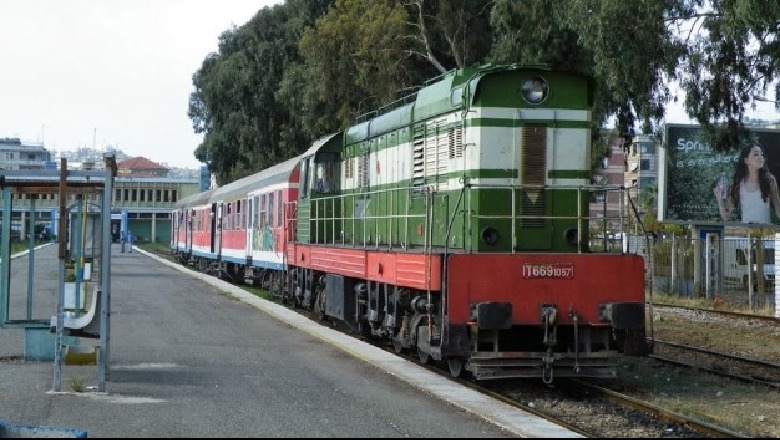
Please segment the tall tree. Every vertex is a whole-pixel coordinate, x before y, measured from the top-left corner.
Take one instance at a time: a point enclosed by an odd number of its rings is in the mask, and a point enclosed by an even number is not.
[[[405,9],[398,2],[391,0],[337,0],[328,13],[317,21],[315,26],[305,30],[300,41],[300,51],[309,70],[308,75],[316,85],[317,98],[334,113],[341,126],[347,126],[359,114],[366,113],[395,98],[398,90],[408,86],[409,73],[404,62],[404,38],[408,17]]]
[[[780,96],[777,89],[777,77],[780,64],[780,42],[777,35],[780,30],[780,2],[761,0],[714,0],[701,2],[696,8],[690,7],[691,33],[697,36],[690,41],[690,49],[682,68],[682,83],[686,99],[686,111],[701,124],[711,143],[716,149],[725,150],[739,144],[740,138],[745,135],[742,122],[747,109],[755,109],[756,100],[762,100],[775,83],[775,100]]]
[[[297,47],[301,29],[309,24],[311,14],[327,8],[329,2],[305,2],[301,0],[292,0],[284,4],[264,8],[242,27],[230,29],[221,35],[217,53],[208,56],[199,70],[193,76],[194,91],[191,96],[189,113],[196,132],[204,133],[204,140],[195,152],[197,159],[208,163],[211,171],[216,173],[220,184],[234,180],[265,168],[294,155],[302,148],[306,141],[298,132],[287,128],[295,119],[291,114],[293,110],[276,102],[276,92],[288,68],[300,62]]]

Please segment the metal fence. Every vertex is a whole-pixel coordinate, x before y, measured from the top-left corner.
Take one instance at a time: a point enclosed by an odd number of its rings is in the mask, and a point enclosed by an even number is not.
[[[735,238],[727,237],[704,239],[670,235],[659,237],[648,238],[643,246],[642,240],[637,240],[637,245],[630,251],[645,256],[648,273],[647,286],[652,292],[721,301],[755,310],[764,308],[774,310],[776,291],[775,280],[777,268],[775,264],[780,236],[761,238]]]

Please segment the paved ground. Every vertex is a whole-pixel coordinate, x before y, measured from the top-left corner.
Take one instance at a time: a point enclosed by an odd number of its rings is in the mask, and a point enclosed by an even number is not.
[[[22,329],[0,329],[0,420],[39,426],[69,427],[84,431],[91,437],[571,437],[576,435],[552,424],[461,387],[383,351],[322,326],[272,302],[262,300],[230,284],[182,268],[140,251],[122,254],[114,244],[112,263],[111,327],[108,379],[105,393],[96,393],[97,367],[65,365],[62,370],[62,393],[52,393],[54,362],[24,362],[25,335]],[[50,318],[56,308],[56,246],[47,246],[35,252],[34,318]],[[27,279],[27,256],[12,260],[12,319],[20,316]],[[79,384],[89,387],[80,393],[72,390]],[[93,344],[98,340],[81,338],[81,344]]]

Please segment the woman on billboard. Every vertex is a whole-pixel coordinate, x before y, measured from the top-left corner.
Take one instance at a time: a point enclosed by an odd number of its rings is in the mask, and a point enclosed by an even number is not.
[[[736,164],[731,185],[730,186],[723,175],[713,190],[718,203],[721,218],[724,222],[731,220],[735,207],[739,205],[742,223],[753,223],[770,224],[770,203],[776,215],[780,219],[780,191],[775,177],[769,171],[765,165],[766,161],[761,146],[757,145],[748,145],[742,149]]]

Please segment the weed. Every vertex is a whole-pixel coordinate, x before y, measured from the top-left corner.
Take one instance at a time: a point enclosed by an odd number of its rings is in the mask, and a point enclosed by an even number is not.
[[[85,388],[84,385],[84,381],[81,379],[73,377],[75,378],[69,378],[69,383],[70,389],[74,392],[83,392]]]

